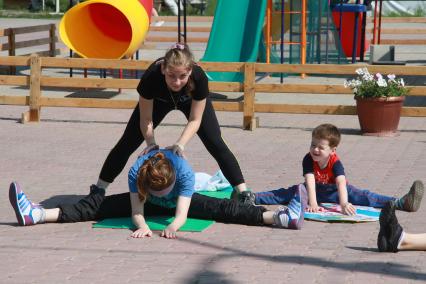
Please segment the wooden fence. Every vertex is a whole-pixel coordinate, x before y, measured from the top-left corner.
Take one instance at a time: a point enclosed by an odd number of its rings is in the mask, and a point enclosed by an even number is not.
[[[426,38],[423,36],[426,35],[426,17],[382,17],[382,27],[380,31],[381,37],[380,42],[378,42],[378,34],[379,30],[374,31],[374,28],[369,29],[366,31],[372,35],[376,31],[376,42],[371,41],[372,44],[402,45],[426,45]],[[406,27],[387,27],[387,24],[414,24]],[[405,38],[395,38],[395,35],[404,35]],[[382,38],[384,34],[386,38]]]
[[[176,24],[177,20],[177,16],[160,16],[152,18],[152,23],[156,22],[161,21],[174,24],[174,26],[167,25],[161,26],[150,26],[148,33],[141,48],[146,49],[157,49],[156,43],[162,43],[167,42],[174,43],[178,41],[178,28]],[[207,43],[211,29],[211,25],[214,17],[208,16],[188,16],[187,19],[187,43]],[[164,35],[164,33],[175,33],[175,35]],[[182,21],[181,30],[181,34],[183,31],[183,23]],[[196,25],[200,23],[204,23],[201,27]]]
[[[0,43],[0,51],[8,51],[8,56],[23,55],[31,55],[29,54],[17,54],[17,50],[26,48],[43,46],[44,44],[49,46],[48,50],[43,50],[35,52],[41,56],[49,56],[53,57],[60,51],[56,49],[56,44],[58,40],[56,36],[56,24],[47,24],[45,25],[29,26],[23,27],[0,29],[0,37],[7,37],[7,43]],[[43,38],[37,37],[37,39],[33,39],[17,40],[17,36],[26,34],[35,33],[39,32],[47,32],[48,34]],[[14,66],[10,66],[10,73],[14,74],[16,71]]]
[[[393,28],[388,26],[387,24],[396,24],[400,23],[405,24],[426,24],[426,17],[382,17],[382,27],[380,32],[382,37],[379,44],[408,45],[426,45],[426,38],[419,38],[419,35],[426,35],[426,27],[413,26]],[[195,26],[192,24],[201,22],[210,23],[213,21],[213,17],[192,16],[187,18],[188,23],[187,30],[188,35],[187,40],[188,43],[207,43],[211,29],[211,25]],[[151,26],[148,34],[145,40],[145,46],[142,48],[154,48],[154,43],[167,42],[177,42],[177,36],[166,36],[156,35],[155,32],[177,32],[177,26],[158,26],[160,27]],[[177,16],[161,16],[159,17],[153,17],[153,22],[159,21],[172,22],[177,22]],[[373,28],[372,26],[366,29],[366,36],[372,44],[378,44],[373,42]],[[407,38],[401,39],[395,39],[395,35],[403,35]],[[372,22],[373,18],[369,17],[367,22]],[[392,34],[392,38],[386,37]],[[379,33],[377,29],[375,33]],[[196,36],[192,34],[197,33]]]
[[[61,98],[43,97],[42,90],[49,87],[70,88],[98,88],[135,89],[140,79],[88,78],[66,78],[58,76],[54,73],[50,76],[43,74],[43,68],[79,68],[145,70],[152,63],[149,61],[119,60],[68,58],[40,57],[37,55],[23,56],[0,57],[0,65],[30,66],[30,75],[0,75],[0,85],[10,85],[25,86],[29,88],[29,94],[17,95],[0,95],[0,104],[13,105],[29,105],[29,111],[22,114],[22,122],[39,121],[41,107],[76,107],[99,108],[134,108],[137,102],[136,100],[116,100],[88,98]],[[214,108],[219,111],[234,111],[243,112],[243,129],[252,129],[256,127],[255,112],[286,113],[335,114],[356,114],[355,106],[339,105],[304,105],[255,103],[255,93],[294,93],[325,94],[337,94],[349,96],[353,96],[350,89],[346,89],[342,84],[300,84],[295,83],[275,84],[256,82],[256,73],[273,73],[277,72],[299,74],[344,75],[353,76],[356,69],[368,65],[326,65],[308,64],[304,65],[290,64],[202,62],[198,63],[205,71],[232,72],[241,72],[244,76],[244,82],[209,82],[210,90],[216,92],[243,92],[243,101],[214,101]],[[386,74],[426,76],[426,68],[422,66],[377,66],[367,66],[372,73],[380,72]],[[426,107],[403,107],[402,116],[426,116]],[[426,86],[412,86],[409,95],[426,96]]]

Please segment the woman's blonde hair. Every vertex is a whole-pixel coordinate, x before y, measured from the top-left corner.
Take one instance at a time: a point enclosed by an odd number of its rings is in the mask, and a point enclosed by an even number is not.
[[[166,188],[172,184],[175,180],[175,173],[174,169],[170,160],[166,158],[164,154],[159,152],[154,155],[145,161],[138,171],[137,183],[139,198],[141,201],[145,201],[148,193],[148,189],[157,190],[161,190]]]
[[[194,57],[192,53],[187,44],[183,43],[176,43],[167,51],[164,57],[163,62],[163,68],[166,69],[169,67],[179,67],[184,66],[187,70],[191,70],[195,64]],[[191,96],[191,92],[194,90],[195,86],[193,79],[190,77],[187,84],[186,89],[186,94]]]

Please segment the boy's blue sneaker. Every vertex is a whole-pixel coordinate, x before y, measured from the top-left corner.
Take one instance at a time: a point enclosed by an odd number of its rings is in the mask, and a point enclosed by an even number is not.
[[[44,216],[44,211],[42,207],[38,205],[34,204],[27,198],[25,194],[21,189],[17,182],[11,182],[9,190],[9,199],[12,206],[15,212],[19,225],[24,226],[33,225],[39,222]]]
[[[289,203],[287,207],[279,207],[276,211],[273,217],[274,221],[274,224],[280,227],[291,229],[297,229],[295,230],[301,229],[304,221],[304,213],[307,206],[307,200],[308,198],[306,189],[303,184],[296,185],[294,196]]]

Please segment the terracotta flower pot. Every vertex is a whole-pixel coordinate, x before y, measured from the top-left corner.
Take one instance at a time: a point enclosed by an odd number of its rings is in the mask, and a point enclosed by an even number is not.
[[[401,110],[405,97],[401,96],[402,97],[391,97],[369,98],[355,98],[356,102],[357,112],[361,129],[362,135],[379,136],[394,136],[399,135],[397,131],[401,113]]]

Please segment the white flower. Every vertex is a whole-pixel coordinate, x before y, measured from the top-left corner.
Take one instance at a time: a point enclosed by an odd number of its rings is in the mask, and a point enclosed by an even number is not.
[[[359,68],[354,71],[359,75],[363,75],[364,73],[363,68]]]
[[[396,74],[391,74],[387,75],[387,78],[391,81],[395,81],[396,76],[394,75]]]
[[[344,87],[346,88],[348,87],[353,89],[361,85],[362,85],[362,81],[355,79],[353,79],[349,81],[348,80],[344,81]]]
[[[355,96],[366,97],[370,96],[376,92],[380,92],[380,94],[385,96],[392,95],[405,95],[407,92],[404,87],[405,87],[405,83],[403,79],[399,78],[397,79],[395,74],[382,75],[381,73],[376,73],[370,74],[367,68],[359,68],[354,71],[358,74],[355,79],[347,80],[344,81],[345,88],[351,88]]]
[[[374,80],[374,76],[370,74],[367,72],[368,73],[364,73],[364,75],[362,77],[363,80],[366,81],[370,81]]]
[[[379,78],[377,81],[378,86],[383,87],[387,87],[387,83],[386,80],[382,79],[384,78]]]

